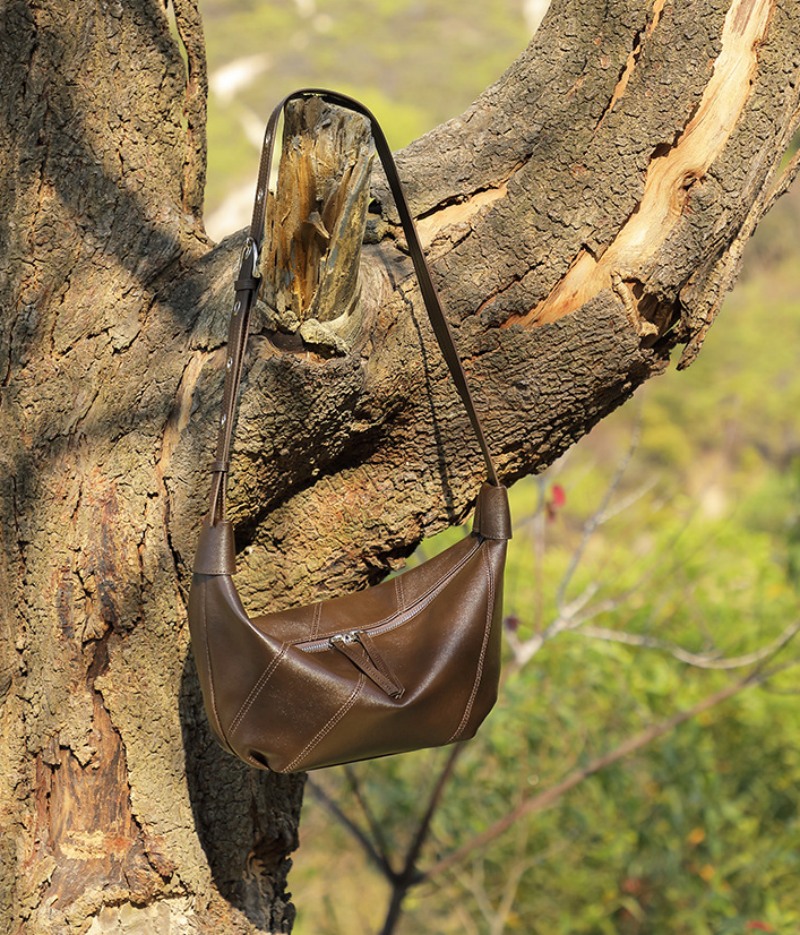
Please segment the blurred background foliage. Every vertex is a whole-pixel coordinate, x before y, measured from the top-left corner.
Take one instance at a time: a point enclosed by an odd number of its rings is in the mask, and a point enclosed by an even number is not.
[[[743,273],[695,365],[683,374],[672,370],[647,385],[540,478],[529,478],[512,489],[515,529],[506,581],[509,646],[549,635],[525,665],[515,666],[512,650],[500,701],[476,740],[464,749],[435,814],[419,866],[429,867],[532,796],[646,727],[716,691],[742,671],[719,667],[760,652],[800,619],[800,379],[797,363],[800,340],[800,193],[796,185],[765,220],[747,251]],[[747,689],[577,784],[550,809],[530,815],[432,880],[409,891],[399,933],[463,933],[736,935],[800,932],[800,729],[794,642],[777,657],[787,668],[762,686]],[[215,239],[241,228],[248,220],[263,124],[274,101],[294,87],[317,84],[353,93],[377,111],[395,148],[463,109],[525,47],[545,5],[539,0],[293,0],[202,0],[210,74],[207,222]],[[390,888],[349,832],[309,795],[301,830],[301,847],[290,879],[298,908],[298,935],[377,933],[382,925]],[[400,860],[448,751],[428,751],[316,774],[313,781],[366,828],[361,799],[373,816],[383,850]],[[462,533],[451,530],[421,548],[424,557]]]

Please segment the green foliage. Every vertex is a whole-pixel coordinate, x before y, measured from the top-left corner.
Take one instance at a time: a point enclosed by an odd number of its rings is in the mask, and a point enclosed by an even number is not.
[[[729,303],[693,373],[669,375],[642,394],[642,403],[613,415],[544,477],[526,479],[512,490],[516,532],[509,554],[506,609],[523,641],[591,589],[588,625],[659,643],[658,649],[587,638],[579,627],[550,639],[523,670],[507,677],[498,706],[462,758],[434,821],[422,868],[476,836],[525,798],[548,788],[649,725],[690,706],[728,683],[738,673],[693,667],[670,653],[676,647],[709,662],[757,653],[797,620],[800,475],[791,452],[797,386],[792,361],[768,329],[756,327],[768,316],[788,336],[800,327],[797,272],[790,268],[751,280]],[[524,819],[409,898],[400,933],[523,932],[529,935],[643,935],[647,933],[745,935],[755,931],[794,932],[800,923],[796,884],[800,860],[800,741],[793,669],[763,687],[750,689],[585,780],[551,808]],[[355,767],[391,853],[403,853],[447,751],[429,751]],[[637,422],[642,440],[593,534],[586,537]],[[351,812],[358,812],[334,769],[322,778]],[[300,933],[315,931],[314,914],[300,896]],[[559,604],[559,586],[579,547],[582,555]],[[426,544],[423,558],[453,542],[456,530]],[[789,663],[798,653],[791,643],[777,659]],[[566,502],[555,507],[555,484]],[[378,931],[378,917],[360,929]],[[681,444],[660,444],[669,433]]]

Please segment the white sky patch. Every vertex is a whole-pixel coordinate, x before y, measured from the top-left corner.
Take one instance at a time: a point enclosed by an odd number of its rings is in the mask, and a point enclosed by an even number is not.
[[[260,75],[270,67],[272,63],[270,58],[265,52],[257,55],[239,58],[217,69],[209,78],[209,85],[212,92],[224,103],[230,102],[240,91],[248,86]]]
[[[206,231],[212,239],[218,242],[235,231],[240,230],[249,224],[253,206],[254,192],[254,182],[248,182],[227,195],[221,205],[204,219]]]
[[[265,129],[265,121],[260,115],[246,107],[242,112],[239,118],[245,137],[257,150],[261,150]]]
[[[535,33],[539,26],[550,5],[550,0],[523,0],[523,14],[527,26],[531,34]]]

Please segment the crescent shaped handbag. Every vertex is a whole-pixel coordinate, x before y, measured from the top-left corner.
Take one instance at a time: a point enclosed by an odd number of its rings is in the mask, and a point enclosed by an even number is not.
[[[226,375],[209,510],[202,523],[188,605],[192,646],[207,715],[218,743],[250,765],[286,774],[455,742],[471,738],[496,701],[500,668],[503,574],[511,526],[506,489],[500,485],[448,324],[441,309],[385,136],[369,110],[352,98],[322,89],[303,89],[285,97],[273,111],[266,128],[253,218],[237,278],[229,331]],[[363,115],[370,121],[374,144],[386,172],[433,329],[456,388],[468,414],[486,462],[488,479],[479,490],[471,534],[433,559],[378,585],[340,597],[250,618],[236,592],[233,527],[225,517],[226,486],[237,398],[247,340],[250,311],[259,291],[258,258],[263,237],[266,199],[277,122],[288,101],[314,95]]]

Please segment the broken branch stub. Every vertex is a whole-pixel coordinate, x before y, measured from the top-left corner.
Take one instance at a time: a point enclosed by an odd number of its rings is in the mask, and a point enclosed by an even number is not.
[[[269,200],[263,253],[261,297],[270,309],[271,324],[278,330],[299,334],[308,344],[338,346],[347,341],[348,327],[359,297],[359,263],[367,216],[371,160],[371,136],[368,121],[360,116],[314,97],[292,102],[286,107],[282,150],[276,192]]]

